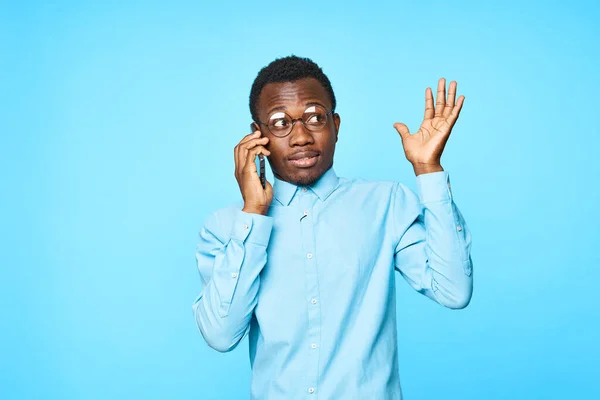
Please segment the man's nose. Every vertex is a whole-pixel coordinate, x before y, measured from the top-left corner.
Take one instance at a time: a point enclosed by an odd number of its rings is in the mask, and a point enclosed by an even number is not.
[[[295,142],[299,142],[312,141],[312,136],[310,132],[306,128],[303,123],[301,119],[299,119],[294,121],[290,135],[291,140]]]

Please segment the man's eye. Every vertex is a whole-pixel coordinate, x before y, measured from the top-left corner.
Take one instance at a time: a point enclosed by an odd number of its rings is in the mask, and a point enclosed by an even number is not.
[[[314,124],[318,124],[323,122],[324,118],[324,116],[320,114],[314,114],[310,115],[307,121],[307,123]]]
[[[276,128],[283,128],[288,126],[288,122],[284,119],[276,119],[271,122],[271,125]]]

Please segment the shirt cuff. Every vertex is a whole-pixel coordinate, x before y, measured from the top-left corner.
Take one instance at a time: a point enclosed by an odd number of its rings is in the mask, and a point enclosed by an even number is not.
[[[236,210],[233,224],[231,232],[231,237],[242,242],[246,241],[266,247],[268,245],[273,224],[273,217],[252,213],[248,213],[241,210]]]
[[[436,172],[421,174],[417,176],[417,183],[418,193],[421,203],[435,202],[439,202],[452,200],[452,196],[449,175],[446,170]]]

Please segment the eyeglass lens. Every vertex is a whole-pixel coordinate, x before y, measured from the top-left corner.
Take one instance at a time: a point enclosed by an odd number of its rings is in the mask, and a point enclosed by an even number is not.
[[[312,131],[316,131],[322,128],[326,124],[327,118],[327,113],[325,109],[318,105],[312,105],[305,110],[302,116],[302,121],[307,129]],[[293,122],[291,117],[284,112],[279,111],[272,114],[268,121],[268,126],[271,132],[272,133],[277,136],[287,135],[291,131]]]

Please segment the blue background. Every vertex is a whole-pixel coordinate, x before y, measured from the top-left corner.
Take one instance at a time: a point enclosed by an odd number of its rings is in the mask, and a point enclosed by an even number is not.
[[[600,397],[597,360],[599,355],[600,199],[598,151],[600,6],[592,1],[397,2],[392,3],[342,2],[253,3],[113,2],[14,2],[0,3],[0,266],[0,399],[247,399],[251,382],[246,339],[233,352],[221,354],[208,347],[195,327],[191,306],[201,287],[193,256],[198,232],[210,211],[241,198],[233,172],[233,148],[249,130],[248,94],[258,70],[275,58],[292,54],[309,57],[321,65],[332,81],[342,121],[334,166],[339,176],[397,180],[415,189],[415,179],[392,123],[402,121],[414,132],[422,120],[425,87],[435,88],[439,77],[458,81],[458,92],[467,98],[441,161],[450,174],[455,198],[473,234],[474,294],[468,309],[447,310],[413,291],[398,275],[398,314],[401,382],[406,399],[555,399]]]

